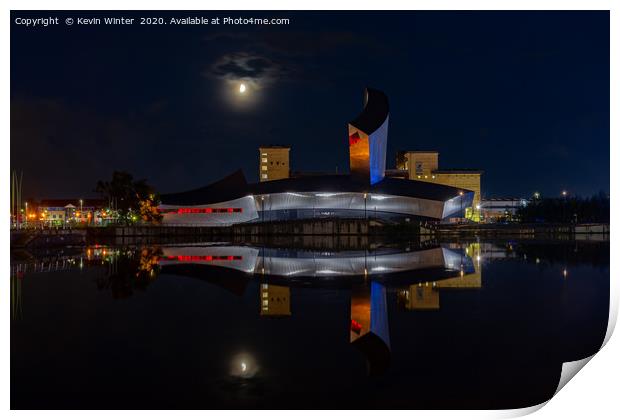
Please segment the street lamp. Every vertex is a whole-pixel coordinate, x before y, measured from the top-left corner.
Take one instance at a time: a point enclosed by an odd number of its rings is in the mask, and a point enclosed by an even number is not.
[[[364,218],[367,219],[367,193],[364,193],[363,198],[364,196]]]
[[[464,192],[463,191],[459,191],[460,200],[459,198],[460,204],[460,209],[461,219],[464,219],[463,208],[463,198]]]
[[[562,207],[562,222],[565,223],[566,221],[566,217],[567,195],[567,191],[563,189],[562,193],[561,193],[564,199],[564,203]]]
[[[535,199],[539,199],[540,197],[540,193],[538,192],[534,192],[533,196]]]
[[[263,196],[261,196],[261,215],[262,221],[264,224],[264,201],[265,197]]]

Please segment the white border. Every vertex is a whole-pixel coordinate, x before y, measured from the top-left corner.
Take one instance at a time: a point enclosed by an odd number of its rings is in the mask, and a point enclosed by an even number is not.
[[[244,0],[209,3],[197,0],[153,1],[119,0],[81,2],[76,0],[38,1],[21,1],[9,0],[5,5],[2,34],[1,53],[5,63],[9,60],[10,28],[9,10],[260,10],[373,10],[379,5],[386,10],[611,10],[611,139],[620,139],[618,128],[617,86],[618,62],[618,26],[620,22],[617,13],[620,8],[617,1],[547,0],[479,0],[467,1],[459,0],[417,1],[371,0],[316,0],[304,3],[279,0],[250,1]],[[404,419],[422,415],[426,418],[468,418],[518,416],[546,407],[535,414],[539,418],[616,418],[618,414],[617,397],[620,346],[617,338],[608,342],[603,351],[595,357],[579,375],[579,379],[572,381],[548,403],[522,410],[491,411],[424,411],[408,412],[402,411],[333,413],[338,416],[347,415],[368,418],[383,414]],[[1,68],[2,76],[2,131],[4,135],[0,157],[4,164],[5,180],[0,187],[0,195],[6,215],[9,207],[9,181],[10,155],[9,151],[10,67],[4,64]],[[145,416],[167,418],[170,413],[160,412],[104,412],[58,411],[54,412],[10,412],[14,417],[27,418],[43,415],[47,418],[71,418],[82,419],[85,415],[94,418]],[[288,419],[292,416],[315,419],[331,413],[275,411],[250,413],[227,411],[212,412],[219,418],[235,418],[242,415]],[[2,369],[1,373],[2,381],[0,399],[7,411],[10,405],[9,392],[10,377],[9,370],[10,349],[7,340],[3,340],[1,351]],[[611,288],[612,304],[610,312],[610,321],[606,342],[610,337],[617,318],[619,289],[616,282],[619,278],[617,259],[612,258],[611,271]],[[2,332],[4,338],[9,338],[9,282],[5,280],[2,297]],[[612,224],[615,225],[618,208],[616,197],[618,192],[618,168],[611,164]],[[1,260],[4,273],[9,273],[9,239],[6,235],[1,242]],[[175,417],[203,418],[205,413],[193,411],[175,412]],[[616,142],[610,142],[611,163],[618,162],[618,148]],[[612,236],[611,256],[620,255]]]

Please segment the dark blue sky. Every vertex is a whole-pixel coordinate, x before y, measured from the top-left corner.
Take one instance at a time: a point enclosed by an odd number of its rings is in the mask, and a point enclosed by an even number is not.
[[[162,193],[201,187],[241,167],[250,181],[257,181],[259,144],[290,144],[293,170],[348,170],[347,122],[361,112],[363,87],[369,85],[387,92],[391,107],[388,147],[388,167],[393,167],[395,152],[402,149],[438,149],[441,168],[483,168],[483,196],[528,196],[534,191],[556,196],[563,188],[581,196],[609,190],[609,12],[265,12],[115,13],[105,12],[107,16],[241,16],[288,17],[291,24],[284,26],[104,26],[66,26],[63,22],[66,16],[105,16],[95,12],[13,12],[11,32],[11,167],[24,170],[24,197],[89,197],[98,179],[109,178],[114,169],[127,170],[139,178],[146,178]],[[252,103],[240,108],[226,98],[230,83],[245,78],[253,83]],[[60,16],[61,25],[35,29],[14,24],[15,17]]]

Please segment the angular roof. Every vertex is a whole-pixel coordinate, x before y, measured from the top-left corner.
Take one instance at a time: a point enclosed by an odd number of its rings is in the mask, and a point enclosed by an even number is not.
[[[389,114],[389,105],[387,96],[381,91],[370,88],[365,88],[365,99],[364,110],[352,121],[349,124],[370,135],[383,125]]]
[[[418,198],[439,201],[445,201],[458,195],[463,189],[437,184],[419,181],[393,178],[385,178],[376,184],[370,185],[357,181],[349,175],[331,175],[290,178],[252,184],[248,184],[243,174],[240,170],[215,183],[205,187],[181,193],[161,195],[161,202],[165,205],[198,205],[223,202],[249,195],[255,195],[291,192],[353,192],[392,195]]]
[[[214,203],[232,200],[248,194],[247,189],[248,185],[245,177],[241,169],[218,181],[207,186],[196,189],[183,192],[167,194],[161,194],[161,204],[186,205],[198,205],[208,203]]]

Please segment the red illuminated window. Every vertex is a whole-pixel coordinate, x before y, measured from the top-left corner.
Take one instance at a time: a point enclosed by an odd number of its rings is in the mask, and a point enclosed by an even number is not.
[[[229,261],[242,260],[242,256],[232,255],[220,255],[216,256],[208,255],[179,255],[177,256],[170,256],[164,257],[164,259],[171,260],[176,260],[184,262],[201,261],[211,262],[212,261]]]
[[[191,214],[200,214],[223,213],[242,213],[244,209],[240,208],[213,208],[207,207],[209,208],[187,208],[169,209],[165,209],[161,210],[162,213]]]

